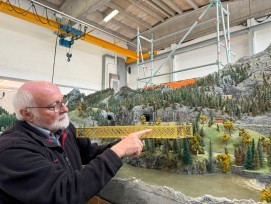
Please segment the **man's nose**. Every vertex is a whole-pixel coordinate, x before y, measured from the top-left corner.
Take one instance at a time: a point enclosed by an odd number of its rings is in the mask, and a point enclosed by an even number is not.
[[[66,103],[62,103],[61,106],[60,110],[62,111],[60,112],[68,112],[69,108],[68,110],[67,104],[68,106],[68,100]]]

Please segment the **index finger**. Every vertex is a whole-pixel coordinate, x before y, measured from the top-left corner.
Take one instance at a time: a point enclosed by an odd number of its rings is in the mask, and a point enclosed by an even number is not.
[[[136,134],[138,138],[142,138],[140,137],[152,131],[152,129],[147,129],[145,130],[144,130],[136,132],[134,133]]]

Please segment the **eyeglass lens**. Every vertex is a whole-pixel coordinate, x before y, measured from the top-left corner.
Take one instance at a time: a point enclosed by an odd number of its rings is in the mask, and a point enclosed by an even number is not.
[[[68,100],[65,104],[63,101],[56,102],[56,105],[54,107],[54,112],[56,113],[60,112],[60,111],[62,107],[62,105],[63,105],[67,106],[68,104]]]
[[[57,102],[55,106],[54,107],[54,112],[57,112],[55,113],[60,112],[63,102]]]

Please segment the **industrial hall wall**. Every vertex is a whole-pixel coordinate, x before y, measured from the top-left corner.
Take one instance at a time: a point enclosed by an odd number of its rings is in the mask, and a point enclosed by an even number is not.
[[[152,81],[155,84],[166,83],[166,82],[183,80],[188,79],[201,77],[205,76],[218,70],[218,66],[216,65],[209,66],[193,69],[186,71],[182,71],[184,69],[191,68],[216,62],[217,56],[216,44],[205,46],[199,46],[195,49],[181,54],[176,54],[172,60],[172,67],[170,67],[170,63],[167,61],[157,73],[157,75],[178,71],[181,71],[174,74],[173,76],[169,76],[171,74],[154,77]],[[253,54],[263,51],[271,42],[271,26],[263,29],[258,30],[253,33],[253,39],[249,39],[249,33],[245,33],[231,38],[231,50],[233,51],[234,55],[231,56],[231,63],[235,63],[238,59],[244,56],[248,56],[250,54],[249,49],[249,40],[253,40]],[[129,77],[129,83],[132,88],[137,88],[137,65],[138,64],[134,63],[130,66],[132,71]],[[215,37],[216,33],[211,34],[182,44],[180,47],[186,47],[193,46],[193,44],[201,42]],[[146,63],[145,76],[144,75],[144,71],[141,67],[139,70],[139,78],[142,78],[150,76],[151,63]],[[158,69],[165,59],[156,60],[153,65],[153,73]],[[226,56],[225,49],[221,48],[221,61],[223,65],[227,64],[227,60]],[[230,29],[234,32],[246,28],[243,26],[237,26]],[[144,81],[139,83],[139,88],[145,86]],[[168,53],[171,51],[170,48],[163,51],[164,53]]]
[[[57,84],[78,87],[95,91],[101,90],[102,70],[102,56],[106,54],[113,55],[114,53],[105,49],[83,41],[82,40],[78,40],[73,44],[72,49],[68,50],[64,47],[57,45],[55,54],[56,36],[53,31],[11,16],[1,13],[0,14],[0,42],[1,46],[0,53],[0,69],[1,77],[6,78],[28,80],[41,80],[52,81]],[[72,57],[69,62],[67,61],[66,52],[71,51]],[[55,66],[53,67],[55,58]]]

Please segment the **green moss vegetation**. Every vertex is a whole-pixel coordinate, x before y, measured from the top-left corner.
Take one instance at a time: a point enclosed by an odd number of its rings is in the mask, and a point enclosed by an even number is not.
[[[217,125],[219,126],[219,129],[221,131],[217,131],[217,126],[215,125],[213,125],[210,127],[205,126],[203,129],[205,133],[204,141],[206,144],[211,140],[213,144],[213,151],[217,153],[224,153],[225,145],[225,143],[222,138],[225,130],[222,123]],[[239,132],[237,128],[236,127],[233,131],[229,141],[227,143],[227,148],[228,152],[232,155],[234,154],[234,147],[236,147],[242,145],[242,139],[239,135]],[[266,137],[264,135],[258,132],[252,130],[246,129],[247,131],[255,141],[258,141],[259,138],[264,137]]]

